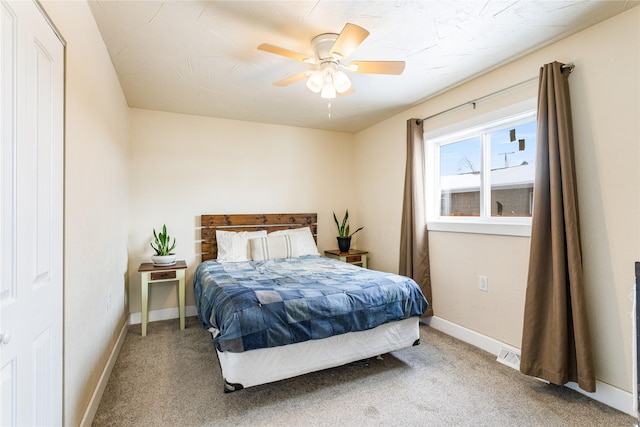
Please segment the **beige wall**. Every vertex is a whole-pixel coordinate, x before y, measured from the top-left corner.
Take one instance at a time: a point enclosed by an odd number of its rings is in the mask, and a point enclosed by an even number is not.
[[[640,183],[640,29],[640,7],[630,11],[522,58],[359,133],[356,137],[357,185],[368,190],[358,195],[357,209],[361,220],[372,232],[361,236],[361,246],[371,250],[372,268],[397,271],[402,189],[404,176],[406,120],[411,117],[424,117],[537,76],[540,65],[556,60],[576,63],[576,69],[570,78],[582,231],[586,294],[588,300],[598,380],[631,393],[633,366],[632,295],[634,280],[634,261],[640,260],[640,195],[637,189]],[[438,232],[429,232],[435,316],[520,348],[520,344],[528,257],[529,238]],[[425,129],[433,129],[498,107],[500,103],[536,96],[535,82],[512,93],[480,103],[477,110],[469,109],[425,123]],[[489,277],[489,293],[477,290],[480,273]]]
[[[108,54],[86,2],[44,1],[43,6],[67,42],[66,53],[65,159],[64,342],[64,425],[74,426],[80,423],[120,331],[125,323],[128,310],[125,295],[125,285],[127,265],[128,203],[128,108]],[[111,294],[111,309],[107,312],[107,301]]]
[[[166,223],[170,234],[177,238],[177,256],[188,261],[186,305],[193,305],[193,273],[199,260],[199,215],[219,213],[263,213],[318,212],[318,245],[320,250],[337,247],[332,211],[341,212],[348,207],[355,213],[353,157],[353,135],[349,134],[273,125],[159,112],[139,109],[131,109],[130,192],[131,209],[129,243],[130,309],[132,313],[140,312],[140,278],[137,270],[141,262],[149,262],[153,251],[150,246],[153,228],[159,229]],[[177,307],[174,283],[152,285],[149,307],[153,310]]]

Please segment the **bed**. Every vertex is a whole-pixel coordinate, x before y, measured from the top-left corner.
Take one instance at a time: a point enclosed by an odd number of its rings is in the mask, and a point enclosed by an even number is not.
[[[394,274],[374,271],[320,256],[317,249],[317,214],[268,214],[264,215],[201,215],[202,260],[194,275],[194,292],[199,321],[211,334],[221,368],[226,393],[353,362],[419,344],[418,318],[426,311],[428,304],[417,285],[412,279]]]

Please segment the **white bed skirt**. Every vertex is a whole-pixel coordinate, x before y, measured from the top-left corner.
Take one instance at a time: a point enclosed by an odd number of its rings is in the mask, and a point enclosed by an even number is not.
[[[231,391],[276,381],[320,370],[343,365],[352,362],[376,356],[414,345],[419,339],[419,317],[387,323],[370,330],[349,333],[330,337],[320,340],[312,340],[284,346],[254,350],[238,353],[217,351],[225,386],[225,391]]]

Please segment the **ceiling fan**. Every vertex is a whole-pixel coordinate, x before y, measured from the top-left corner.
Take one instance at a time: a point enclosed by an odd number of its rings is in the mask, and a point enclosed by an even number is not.
[[[335,98],[337,94],[346,95],[353,92],[350,79],[344,71],[360,73],[399,75],[404,71],[405,61],[352,61],[346,66],[342,64],[342,60],[348,57],[369,35],[369,31],[355,24],[347,23],[340,34],[330,33],[320,34],[312,39],[311,44],[314,55],[310,56],[266,43],[260,44],[257,49],[267,52],[283,56],[314,65],[314,69],[291,76],[273,84],[277,86],[284,86],[307,78],[306,86],[313,92],[319,93],[322,98],[330,99]]]

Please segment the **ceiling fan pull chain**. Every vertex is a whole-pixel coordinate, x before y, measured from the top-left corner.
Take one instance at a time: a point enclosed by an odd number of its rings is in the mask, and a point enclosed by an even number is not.
[[[328,105],[328,118],[331,118],[331,103],[329,100]]]

